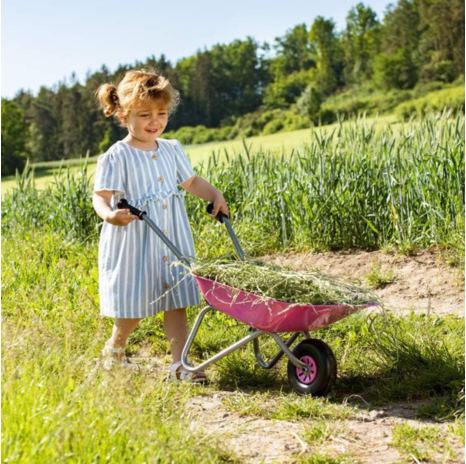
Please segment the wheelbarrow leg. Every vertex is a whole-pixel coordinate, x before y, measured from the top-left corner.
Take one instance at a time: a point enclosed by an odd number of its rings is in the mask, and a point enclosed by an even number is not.
[[[237,349],[255,339],[265,332],[257,330],[230,346],[226,348],[206,361],[195,367],[188,364],[188,352],[198,331],[204,317],[208,312],[216,309],[210,306],[207,306],[201,310],[190,333],[182,353],[182,364],[185,369],[190,372],[198,372],[204,369],[211,364],[216,362]]]
[[[258,362],[263,368],[268,369],[273,368],[285,353],[281,349],[269,363],[265,362],[260,353],[259,340],[257,337],[253,342],[255,355]],[[298,337],[301,334],[298,332],[296,332],[285,342],[286,346],[290,347]]]
[[[287,356],[292,364],[302,369],[306,372],[310,371],[309,370],[309,366],[301,361],[295,356],[293,354],[290,350],[286,343],[275,333],[269,333],[269,335],[273,337],[282,350]]]

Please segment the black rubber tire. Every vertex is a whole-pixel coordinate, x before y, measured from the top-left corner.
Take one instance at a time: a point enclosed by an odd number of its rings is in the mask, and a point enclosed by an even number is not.
[[[297,345],[292,351],[295,356],[299,359],[303,356],[311,356],[317,364],[317,378],[310,384],[305,384],[300,381],[297,374],[297,368],[289,360],[287,368],[289,382],[292,389],[297,393],[301,395],[326,396],[331,390],[335,383],[337,375],[337,365],[335,357],[330,347],[325,342],[315,339],[306,339]]]

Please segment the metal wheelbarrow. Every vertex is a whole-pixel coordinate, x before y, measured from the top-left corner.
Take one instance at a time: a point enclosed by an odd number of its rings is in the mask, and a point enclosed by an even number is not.
[[[259,296],[204,277],[194,276],[208,305],[201,310],[190,333],[182,354],[182,364],[187,371],[194,372],[200,371],[250,342],[253,342],[255,357],[262,368],[269,369],[274,367],[284,354],[288,357],[287,373],[291,388],[300,395],[311,394],[315,396],[326,396],[334,386],[337,374],[337,363],[331,348],[323,341],[311,337],[309,332],[326,327],[364,308],[378,305],[377,301],[359,305],[298,305]],[[222,312],[251,327],[251,333],[197,366],[192,366],[188,359],[189,350],[207,313],[216,310]],[[118,202],[119,209],[128,209],[151,227],[172,252],[184,263],[189,266],[189,261],[145,213],[130,205],[123,199]],[[279,347],[277,354],[269,361],[264,360],[260,352],[259,337],[266,334],[273,338]],[[227,216],[219,212],[218,218],[226,227],[240,257],[245,260],[244,253],[234,233]],[[301,334],[305,338],[291,350],[291,347]],[[292,333],[285,342],[278,333]],[[211,203],[206,209],[211,214],[213,207]]]

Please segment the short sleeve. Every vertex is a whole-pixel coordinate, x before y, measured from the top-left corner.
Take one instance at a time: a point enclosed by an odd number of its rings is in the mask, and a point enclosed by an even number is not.
[[[105,154],[98,158],[94,187],[94,192],[105,190],[115,191],[115,193],[125,193],[125,188],[123,180],[122,172],[119,160],[113,154]]]
[[[176,154],[175,158],[176,164],[176,182],[178,186],[195,175],[196,175],[186,154],[181,145],[177,140],[173,140],[174,145]]]

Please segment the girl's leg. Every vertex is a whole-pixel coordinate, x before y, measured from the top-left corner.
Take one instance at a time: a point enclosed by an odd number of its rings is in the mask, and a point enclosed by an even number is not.
[[[175,309],[177,310],[164,311],[164,327],[165,333],[170,344],[170,348],[171,350],[173,363],[179,362],[181,360],[182,352],[187,340],[188,334],[188,326],[186,308]],[[193,379],[201,379],[201,381],[206,380],[206,375],[202,372],[193,373]],[[181,373],[184,369],[181,365],[177,370]]]
[[[137,326],[141,319],[136,319],[116,318],[114,324],[113,329],[112,336],[108,342],[108,346],[112,348],[121,348],[125,347],[127,339]],[[122,359],[125,355],[121,355]]]
[[[188,326],[186,308],[175,309],[177,310],[164,311],[164,330],[170,345],[171,352],[173,360],[173,363],[177,362],[181,360],[181,354],[187,340],[188,332]]]

